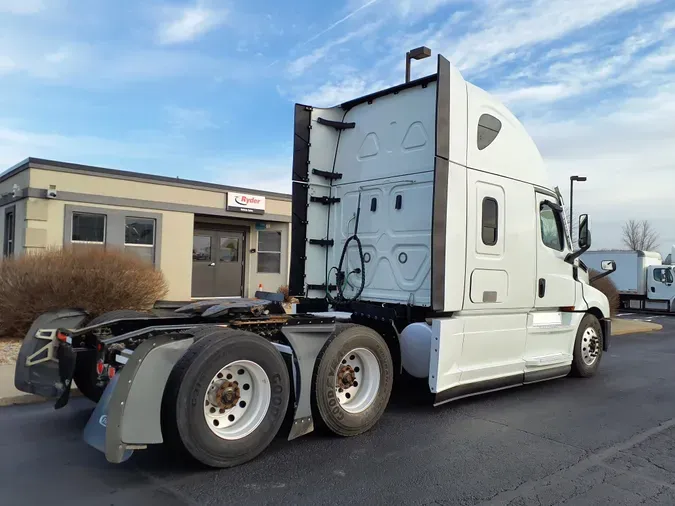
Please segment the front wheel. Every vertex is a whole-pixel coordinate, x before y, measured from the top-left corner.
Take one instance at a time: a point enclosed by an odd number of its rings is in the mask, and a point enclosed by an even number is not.
[[[595,375],[598,370],[603,351],[604,338],[601,326],[597,318],[591,314],[586,314],[582,320],[577,331],[573,354],[572,371],[572,375],[579,377],[590,377]]]

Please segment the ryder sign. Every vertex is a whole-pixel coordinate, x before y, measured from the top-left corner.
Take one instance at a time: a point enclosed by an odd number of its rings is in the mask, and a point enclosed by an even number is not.
[[[235,211],[258,214],[264,214],[265,210],[265,197],[239,193],[227,192],[227,211]]]

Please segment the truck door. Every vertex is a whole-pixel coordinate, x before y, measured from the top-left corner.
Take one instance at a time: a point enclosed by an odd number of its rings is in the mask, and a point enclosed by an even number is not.
[[[557,310],[562,307],[574,306],[576,292],[575,281],[573,277],[573,266],[565,261],[566,255],[570,252],[567,244],[562,215],[562,209],[555,197],[537,192],[535,202],[538,212],[538,220],[536,231],[538,236],[537,247],[537,277],[535,287],[535,308]]]
[[[649,300],[670,301],[675,295],[675,286],[673,286],[673,275],[671,267],[657,265],[648,267],[647,280],[647,287],[648,285],[647,297]]]

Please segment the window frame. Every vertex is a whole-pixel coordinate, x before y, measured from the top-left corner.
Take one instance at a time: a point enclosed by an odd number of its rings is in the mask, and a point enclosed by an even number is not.
[[[260,254],[274,254],[279,256],[279,267],[278,271],[271,272],[265,271],[260,271],[260,260],[257,261],[256,270],[258,274],[281,274],[282,270],[282,264],[283,240],[283,234],[281,230],[259,230],[257,236],[258,252],[258,260]],[[265,233],[272,233],[279,234],[279,251],[262,250],[260,249],[261,239],[261,234]]]
[[[125,227],[124,230],[125,235],[124,240],[124,247],[137,247],[152,248],[156,247],[157,239],[157,220],[153,218],[150,218],[133,215],[125,215],[124,219],[124,223]],[[127,220],[132,219],[152,221],[153,225],[152,244],[144,244],[126,243],[126,234]]]
[[[16,249],[16,205],[5,207],[4,213],[3,236],[3,257],[8,258],[13,257]],[[11,240],[9,237],[7,225],[8,220],[8,216],[12,216],[11,229]]]
[[[499,204],[496,198],[489,196],[484,196],[481,205],[481,240],[485,246],[493,247],[497,245],[499,241]],[[486,226],[485,221],[485,207],[486,203],[493,203],[495,207],[494,220],[495,223],[494,227],[490,227]],[[486,228],[489,229],[494,230],[494,241],[490,242],[486,242],[484,234]]]
[[[666,284],[670,283],[671,285],[674,281],[674,277],[673,276],[672,269],[668,267],[658,267],[653,270],[653,272],[652,277],[654,281],[659,283]],[[658,271],[665,271],[670,274],[670,281],[667,279],[663,281],[656,279],[656,272]],[[668,274],[666,274],[665,278],[668,278]]]
[[[150,219],[155,220],[154,241],[152,263],[156,268],[161,267],[163,214],[147,212],[141,209],[129,210],[87,205],[66,204],[64,210],[63,247],[91,244],[98,247],[102,243],[78,241],[72,241],[73,214],[90,214],[101,215],[105,217],[104,247],[112,247],[121,249],[139,247],[143,247],[144,245],[127,244],[125,235],[127,218]]]
[[[107,238],[108,217],[105,213],[80,211],[73,211],[70,217],[70,244],[82,244],[101,245],[105,246]],[[102,241],[91,241],[75,240],[73,239],[74,227],[74,219],[76,215],[103,216],[103,237]]]
[[[565,226],[560,211],[554,208],[549,201],[544,200],[540,201],[539,210],[540,231],[541,241],[544,246],[554,251],[563,252],[565,249],[566,244],[565,231]],[[544,237],[544,233],[542,217],[542,212],[544,207],[548,208],[553,214],[557,229],[560,248],[553,247],[545,242]]]

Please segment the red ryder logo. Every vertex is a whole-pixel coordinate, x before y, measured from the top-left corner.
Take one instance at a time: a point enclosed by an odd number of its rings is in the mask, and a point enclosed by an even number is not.
[[[262,201],[258,198],[254,197],[249,197],[242,195],[238,196],[234,196],[236,197],[234,198],[235,202],[241,205],[245,205],[258,204]]]
[[[264,214],[265,210],[265,197],[239,193],[228,192],[227,197],[227,211],[234,211],[259,214]]]

